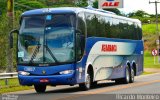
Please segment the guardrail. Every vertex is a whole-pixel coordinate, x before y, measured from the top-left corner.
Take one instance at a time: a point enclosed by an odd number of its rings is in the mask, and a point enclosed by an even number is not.
[[[5,80],[5,85],[8,85],[8,79],[15,78],[19,77],[18,76],[18,73],[16,72],[12,72],[14,73],[0,73],[0,80],[4,80],[3,79]]]

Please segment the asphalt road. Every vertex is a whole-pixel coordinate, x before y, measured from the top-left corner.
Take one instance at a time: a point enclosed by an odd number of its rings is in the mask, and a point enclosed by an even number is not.
[[[47,87],[47,89],[46,93],[37,94],[34,90],[30,90],[15,92],[4,95],[0,99],[5,100],[7,100],[3,98],[6,96],[16,98],[15,100],[55,100],[125,100],[160,100],[160,73],[155,73],[157,74],[145,75],[139,76],[135,78],[135,82],[130,84],[115,84],[114,82],[108,81],[103,81],[98,84],[97,87],[94,88],[88,91],[81,91],[76,84],[76,86],[63,86],[51,87]]]

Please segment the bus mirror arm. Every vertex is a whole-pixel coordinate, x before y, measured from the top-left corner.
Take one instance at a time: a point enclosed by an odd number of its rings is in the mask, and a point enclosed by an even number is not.
[[[16,29],[12,30],[9,34],[9,41],[10,49],[13,48],[13,33],[15,33],[19,34],[19,31]]]

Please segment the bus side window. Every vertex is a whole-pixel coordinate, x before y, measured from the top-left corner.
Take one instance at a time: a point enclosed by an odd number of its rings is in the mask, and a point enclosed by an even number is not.
[[[112,23],[112,18],[110,17],[105,17],[105,37],[109,38],[113,38],[112,37],[111,29],[112,31],[111,27]]]
[[[133,32],[134,32],[134,28],[133,25],[134,27],[133,22],[128,21],[128,34],[127,32],[128,39],[136,40],[134,39],[136,39]]]
[[[96,29],[97,20],[96,16],[94,14],[90,13],[86,13],[86,15],[85,13],[86,17],[87,31],[87,37],[92,37],[96,36],[96,31],[97,27]]]
[[[119,38],[119,31],[120,33],[119,28],[119,20],[115,18],[112,18],[112,33],[111,31],[112,35],[111,34],[112,38]]]
[[[138,40],[141,40],[142,38],[142,29],[140,24],[137,24],[137,32]]]
[[[104,17],[100,15],[96,15],[97,20],[98,18],[96,26],[97,27],[96,32],[97,33],[96,36],[101,37],[105,37],[105,17]]]
[[[135,40],[138,40],[139,38],[137,29],[138,27],[136,23],[134,23],[134,34]]]
[[[77,59],[78,61],[81,60],[82,57],[84,53],[85,45],[85,36],[86,30],[84,29],[86,29],[85,25],[85,21],[83,20],[85,20],[84,13],[80,12],[82,13],[79,13],[77,18],[78,20],[77,19],[77,24],[76,39],[76,44],[77,54],[76,52],[77,56]]]
[[[82,13],[79,13],[77,19],[78,19],[77,22],[78,20],[77,24],[77,28],[80,32],[81,30],[81,34],[85,35],[86,31],[85,33],[86,29],[85,31],[86,27],[85,29],[85,20],[84,22],[85,18],[84,13],[80,12]]]

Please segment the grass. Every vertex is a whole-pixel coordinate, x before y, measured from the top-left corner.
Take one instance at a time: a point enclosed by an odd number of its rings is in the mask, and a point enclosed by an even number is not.
[[[156,63],[154,65],[154,56],[151,55],[151,51],[145,51],[144,58],[144,67],[147,68],[160,68],[160,64],[158,64],[158,56],[156,56]]]
[[[142,76],[143,75],[153,74],[153,72],[143,72]]]
[[[18,79],[9,79],[8,81],[8,85],[5,85],[5,80],[0,80],[0,94],[10,92],[16,91],[25,90],[32,89],[32,87],[26,86],[20,86],[19,83]]]
[[[13,85],[11,86],[15,86],[19,85],[18,79],[8,79],[8,86]],[[7,86],[5,84],[5,80],[0,80],[0,87],[2,87]]]
[[[19,91],[24,90],[28,90],[33,88],[26,86],[18,86],[14,87],[10,86],[9,87],[0,89],[0,94],[11,92]]]
[[[143,34],[144,36],[147,35],[152,34],[156,34],[156,24],[146,24],[142,25]],[[159,27],[160,30],[160,24],[158,25]]]
[[[147,68],[160,68],[160,64],[158,64],[158,56],[156,56],[156,62],[154,65],[154,56],[151,55],[151,51],[153,48],[157,48],[156,45],[156,41],[158,38],[157,34],[156,33],[156,24],[144,24],[142,25],[143,35],[143,39],[145,40],[144,45],[145,49],[149,51],[145,51],[144,58],[144,67]],[[160,23],[159,25],[159,30],[160,28]]]

